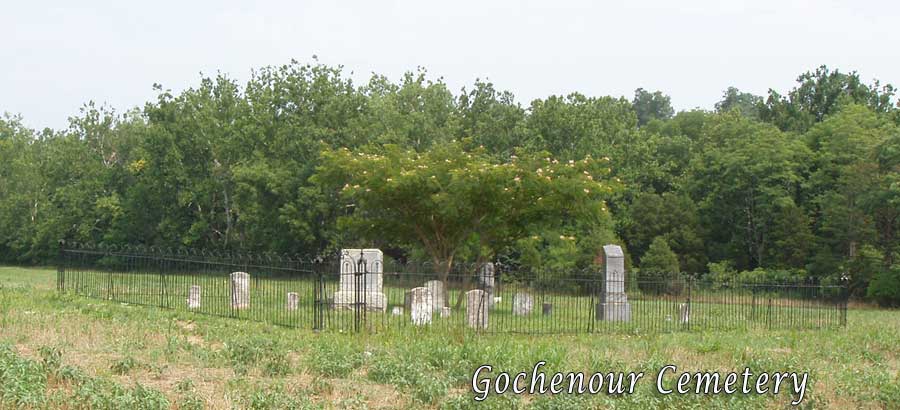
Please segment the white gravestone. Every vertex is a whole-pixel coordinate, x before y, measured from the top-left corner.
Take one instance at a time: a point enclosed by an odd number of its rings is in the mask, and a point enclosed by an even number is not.
[[[436,280],[433,280],[425,282],[424,287],[429,289],[432,294],[432,311],[437,313],[441,312],[442,308],[445,306],[446,294],[444,290],[444,285],[442,281]]]
[[[484,290],[476,289],[466,292],[466,313],[468,326],[477,329],[486,329],[488,325],[488,299]]]
[[[451,308],[446,306],[441,308],[440,317],[445,318],[449,317],[451,313]]]
[[[187,301],[189,309],[196,309],[201,307],[201,287],[197,285],[194,285],[190,287]]]
[[[479,271],[478,278],[479,285],[485,292],[486,302],[488,308],[492,308],[496,301],[494,296],[495,278],[495,265],[491,262],[483,264]]]
[[[620,246],[616,245],[605,245],[603,248],[603,276],[601,284],[600,302],[596,307],[596,319],[606,321],[621,321],[625,322],[630,321],[631,310],[625,291],[625,277],[624,254]]]
[[[430,290],[424,287],[417,287],[410,290],[411,305],[410,310],[411,317],[413,324],[417,326],[429,324],[431,323],[433,310],[433,296]]]
[[[690,305],[687,303],[682,303],[680,306],[680,316],[681,324],[688,324],[690,319]]]
[[[249,308],[250,304],[250,275],[245,272],[234,272],[230,274],[231,284],[231,297],[232,307],[235,309],[242,309]]]
[[[401,316],[403,315],[404,307],[394,306],[391,311],[392,316]]]
[[[366,309],[385,311],[387,307],[386,297],[383,291],[383,252],[378,249],[343,249],[341,253],[340,272],[340,288],[334,295],[334,301],[335,307],[354,308],[356,303],[365,304]],[[356,289],[359,282],[360,289]]]
[[[533,307],[534,303],[533,298],[530,294],[522,292],[518,292],[514,295],[513,302],[513,314],[519,316],[523,316],[531,314]]]
[[[287,295],[287,309],[290,310],[297,310],[299,305],[299,294],[296,292],[288,292]]]

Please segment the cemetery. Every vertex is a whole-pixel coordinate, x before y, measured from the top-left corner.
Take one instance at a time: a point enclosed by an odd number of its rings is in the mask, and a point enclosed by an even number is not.
[[[250,320],[319,331],[376,332],[394,328],[415,327],[441,332],[461,329],[479,333],[534,333],[657,332],[755,329],[813,329],[846,326],[847,295],[843,287],[806,283],[721,283],[686,280],[676,286],[669,282],[645,283],[627,278],[622,247],[613,244],[602,246],[602,265],[571,277],[552,276],[552,272],[530,271],[487,263],[478,266],[460,265],[442,279],[432,266],[386,263],[380,249],[343,249],[336,261],[278,261],[274,259],[215,260],[207,256],[152,255],[90,248],[64,250],[57,278],[58,291],[108,300]],[[657,292],[652,290],[678,288],[680,292]]]

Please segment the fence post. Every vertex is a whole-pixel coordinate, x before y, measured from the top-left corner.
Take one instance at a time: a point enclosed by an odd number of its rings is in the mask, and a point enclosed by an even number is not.
[[[57,266],[57,289],[59,293],[65,292],[65,274],[66,270],[65,261],[65,255],[64,251],[65,241],[60,239],[59,244]]]
[[[846,275],[841,277],[841,291],[842,297],[840,303],[841,316],[840,319],[840,326],[845,327],[847,323],[847,315],[848,303],[850,295],[849,288],[849,279]]]

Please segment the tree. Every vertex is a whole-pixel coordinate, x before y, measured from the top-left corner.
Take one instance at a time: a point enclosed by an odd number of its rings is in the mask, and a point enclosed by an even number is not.
[[[764,101],[762,97],[750,93],[742,92],[734,87],[729,87],[724,93],[722,99],[714,105],[717,113],[722,113],[735,110],[745,117],[759,119],[759,110]]]
[[[768,258],[776,241],[787,239],[778,237],[776,226],[785,209],[794,206],[804,175],[808,172],[810,152],[799,138],[784,134],[773,126],[752,121],[733,112],[719,116],[704,129],[705,139],[711,142],[705,152],[695,158],[691,167],[689,191],[700,207],[701,216],[711,235],[706,238],[709,260],[732,259],[739,269],[751,270],[755,268],[772,266],[775,261]],[[802,230],[779,231],[786,235],[803,234]]]
[[[634,97],[632,101],[633,108],[637,116],[639,126],[642,126],[654,120],[667,120],[673,116],[674,110],[671,105],[671,98],[659,91],[651,93],[641,88],[635,89]]]
[[[497,161],[480,148],[471,147],[471,142],[452,141],[422,153],[388,144],[376,153],[354,152],[348,149],[327,150],[323,154],[323,162],[313,179],[317,183],[334,190],[339,190],[352,212],[340,219],[340,226],[376,243],[422,249],[437,266],[442,280],[446,278],[457,258],[467,252],[481,261],[487,260],[499,251],[530,235],[540,227],[554,224],[560,220],[579,220],[601,226],[608,213],[604,200],[616,185],[602,180],[609,172],[607,161],[588,158],[581,160],[558,161],[545,155],[525,155],[521,158],[513,157],[507,162]]]
[[[668,192],[661,195],[649,193],[638,194],[623,212],[626,223],[622,227],[623,237],[627,239],[628,249],[639,258],[643,257],[654,240],[660,238],[668,244],[672,243],[671,247],[678,256],[680,271],[698,273],[704,270],[707,263],[703,240],[704,234],[700,221],[697,206],[688,196]]]
[[[799,85],[783,96],[771,89],[765,103],[760,106],[760,118],[777,126],[783,130],[790,131],[804,132],[818,122],[824,121],[825,117],[838,111],[846,104],[857,104],[866,105],[875,112],[889,113],[897,109],[894,99],[896,90],[890,83],[882,86],[877,79],[870,85],[864,84],[856,72],[843,73],[838,70],[831,70],[823,64],[813,72],[807,72],[796,78]]]
[[[525,146],[534,151],[548,151],[559,160],[581,159],[589,155],[598,158],[606,156],[615,157],[634,137],[637,130],[637,119],[629,101],[609,97],[589,98],[576,92],[565,97],[552,96],[542,100],[535,100],[531,103],[530,112],[526,122],[528,136]]]
[[[680,280],[680,271],[678,257],[670,248],[666,241],[663,237],[659,236],[654,238],[647,251],[640,259],[639,282],[639,286],[642,291],[649,293],[671,293],[678,294],[683,287],[678,281]]]

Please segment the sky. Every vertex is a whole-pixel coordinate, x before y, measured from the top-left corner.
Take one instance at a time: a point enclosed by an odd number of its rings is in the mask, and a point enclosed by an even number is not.
[[[0,0],[0,99],[0,111],[21,115],[28,127],[63,129],[86,101],[105,104],[121,112],[155,99],[154,82],[175,92],[197,85],[202,75],[226,74],[244,83],[255,68],[298,61],[344,66],[356,83],[364,83],[374,72],[398,81],[404,72],[425,67],[433,78],[442,77],[454,93],[478,79],[489,80],[499,89],[510,90],[526,107],[532,99],[578,92],[591,96],[633,96],[634,89],[660,90],[671,96],[674,109],[711,108],[729,85],[762,96],[771,88],[786,93],[798,75],[824,64],[842,71],[857,71],[865,82],[900,83],[900,51],[897,27],[900,1],[763,0],[749,1],[486,1],[244,1],[39,1]]]

